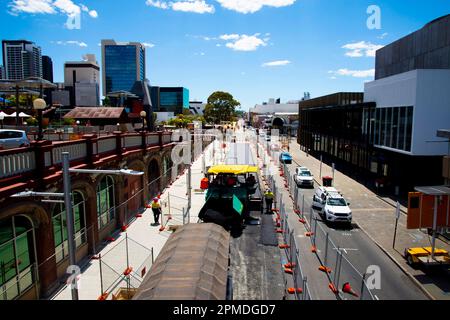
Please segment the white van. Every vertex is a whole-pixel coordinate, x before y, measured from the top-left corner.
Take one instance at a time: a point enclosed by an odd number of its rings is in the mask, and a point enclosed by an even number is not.
[[[345,200],[341,193],[333,187],[321,187],[317,188],[313,197],[313,208],[316,209],[326,222],[343,222],[352,223],[352,213],[349,207],[350,204]]]

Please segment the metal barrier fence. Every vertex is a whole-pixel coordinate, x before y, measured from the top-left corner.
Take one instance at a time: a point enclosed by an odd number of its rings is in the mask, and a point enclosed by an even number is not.
[[[367,286],[365,279],[365,274],[361,274],[357,269],[344,254],[343,250],[334,243],[330,236],[329,232],[324,229],[318,222],[320,219],[317,213],[311,208],[309,216],[310,228],[312,234],[311,239],[312,243],[316,248],[317,255],[323,267],[325,267],[331,281],[335,288],[340,291],[338,293],[340,298],[348,300],[375,300],[375,299],[371,291]],[[353,291],[353,294],[344,294],[350,287]]]
[[[294,202],[294,209],[301,219],[307,219],[306,227],[312,232],[311,242],[316,249],[316,253],[321,263],[328,275],[331,282],[338,291],[338,294],[341,299],[349,299],[374,300],[374,296],[365,282],[365,275],[361,274],[356,267],[352,264],[348,258],[344,256],[344,252],[335,244],[329,233],[317,222],[321,219],[312,208],[307,212],[304,195],[297,186],[294,176],[296,175],[291,173],[291,169],[286,164],[282,164],[283,169],[290,195]],[[354,294],[344,294],[344,284],[347,292],[351,287]]]
[[[100,300],[105,300],[109,298],[116,299],[120,295],[124,295],[131,296],[135,290],[139,287],[147,273],[153,264],[154,260],[154,253],[153,248],[150,249],[133,240],[127,236],[119,242],[110,250],[99,257],[101,288],[101,293]]]
[[[311,294],[309,289],[307,277],[304,274],[300,262],[300,256],[304,253],[301,253],[295,239],[294,231],[289,228],[289,217],[282,197],[280,193],[279,208],[280,227],[283,237],[283,243],[286,256],[289,263],[285,267],[285,271],[291,270],[293,286],[290,293],[295,295],[295,300],[312,300]]]

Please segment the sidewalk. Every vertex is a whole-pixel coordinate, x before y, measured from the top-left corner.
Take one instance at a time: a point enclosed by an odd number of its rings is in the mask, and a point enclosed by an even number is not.
[[[430,295],[437,299],[450,299],[450,284],[449,275],[441,274],[426,274],[419,269],[415,270],[408,265],[403,257],[404,249],[410,247],[420,247],[424,246],[429,247],[431,242],[431,237],[419,230],[406,230],[406,223],[407,218],[406,214],[402,214],[399,221],[395,248],[392,248],[395,228],[395,204],[391,201],[382,198],[358,182],[336,170],[334,183],[335,187],[343,193],[345,198],[351,203],[354,221],[409,277]],[[309,168],[315,177],[316,181],[321,184],[320,173],[320,160],[308,155],[302,151],[297,143],[293,142],[290,146],[290,152],[294,160],[301,165]],[[324,163],[322,166],[322,176],[332,175],[332,168]],[[436,246],[450,251],[450,245],[438,239],[436,239]],[[408,209],[402,206],[401,210],[406,213]]]
[[[120,252],[124,251],[118,246],[123,244],[122,240],[124,240],[127,234],[130,242],[136,243],[134,253],[129,253],[134,257],[140,257],[141,261],[149,258],[148,255],[152,247],[155,260],[172,232],[168,230],[168,226],[179,225],[183,225],[182,209],[187,207],[188,202],[187,197],[187,189],[186,185],[187,173],[187,168],[185,173],[176,180],[172,185],[167,188],[161,196],[162,209],[163,213],[163,222],[165,226],[169,215],[168,200],[170,196],[170,212],[172,217],[164,231],[160,232],[160,226],[152,226],[153,222],[153,215],[151,209],[146,210],[142,217],[132,222],[126,232],[117,236],[116,241],[109,243],[99,252],[102,256],[115,247]],[[83,267],[79,280],[79,300],[97,300],[101,294],[101,288],[99,260],[91,260]],[[209,165],[211,159],[208,159],[215,144],[210,144],[205,151],[192,165],[192,203],[190,215],[190,223],[197,223],[198,219],[198,213],[204,204],[205,200],[205,196],[203,192],[196,192],[200,185],[200,181],[204,176],[202,172],[203,163],[202,158],[206,155],[206,165]],[[66,286],[49,299],[54,300],[71,300],[71,289]],[[115,259],[121,265],[126,264],[126,257],[118,255]],[[140,266],[135,265],[134,270]]]

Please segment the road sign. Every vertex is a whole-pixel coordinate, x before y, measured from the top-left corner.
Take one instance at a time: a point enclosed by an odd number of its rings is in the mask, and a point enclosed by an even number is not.
[[[241,215],[242,215],[243,210],[244,206],[240,200],[234,195],[233,198],[233,209]]]

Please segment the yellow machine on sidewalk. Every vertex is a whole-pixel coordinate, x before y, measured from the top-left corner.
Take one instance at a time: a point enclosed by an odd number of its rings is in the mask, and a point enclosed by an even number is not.
[[[404,256],[409,265],[416,265],[421,264],[425,266],[445,266],[450,265],[450,255],[448,250],[436,248],[436,240],[438,236],[438,228],[450,228],[450,189],[446,186],[432,186],[430,187],[416,187],[414,192],[409,193],[408,206],[407,229],[421,229],[425,228],[432,232],[431,247],[413,247],[405,249]]]

